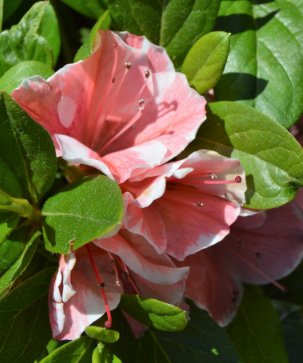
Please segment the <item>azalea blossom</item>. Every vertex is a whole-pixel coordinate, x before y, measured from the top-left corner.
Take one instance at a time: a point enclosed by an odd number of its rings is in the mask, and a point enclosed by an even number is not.
[[[67,65],[46,80],[39,76],[34,76],[23,81],[20,87],[13,91],[12,96],[23,109],[49,132],[55,144],[57,155],[70,162],[82,164],[95,168],[120,183],[125,181],[140,169],[148,169],[166,162],[181,152],[194,138],[199,127],[205,119],[205,99],[189,86],[185,75],[175,72],[173,65],[164,49],[152,44],[144,37],[137,37],[126,32],[118,33],[100,30],[96,37],[93,54],[87,59]]]
[[[303,245],[302,241],[303,227],[303,192],[301,188],[294,200],[281,207],[257,214],[245,217],[240,217],[231,227],[230,234],[222,241],[216,245],[188,257],[182,262],[177,262],[178,266],[190,266],[190,274],[187,281],[185,295],[193,300],[199,307],[207,310],[213,318],[222,326],[228,325],[235,315],[241,300],[243,291],[242,282],[251,284],[260,285],[271,282],[284,291],[284,287],[275,281],[285,276],[294,270],[301,260],[303,255]]]
[[[133,293],[160,300],[172,304],[178,305],[182,300],[185,287],[185,281],[189,271],[188,267],[177,268],[166,254],[159,255],[149,243],[141,236],[132,234],[126,230],[121,230],[118,234],[110,238],[96,240],[89,244],[60,257],[59,268],[52,280],[49,295],[49,309],[50,319],[53,336],[56,340],[75,339],[79,337],[86,327],[107,313],[106,327],[110,328],[112,323],[110,311],[119,305],[121,293]]]
[[[121,185],[127,205],[127,214],[124,227],[133,232],[144,236],[160,254],[165,252],[182,261],[187,256],[215,244],[224,238],[229,232],[229,226],[236,220],[245,201],[245,194],[246,187],[244,171],[238,160],[224,157],[215,152],[206,150],[201,150],[191,154],[186,159],[166,164],[141,173]]]

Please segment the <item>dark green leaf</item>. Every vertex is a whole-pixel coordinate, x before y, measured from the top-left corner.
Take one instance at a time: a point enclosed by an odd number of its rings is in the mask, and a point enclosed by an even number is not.
[[[40,238],[40,232],[37,231],[31,238],[27,243],[21,255],[11,267],[1,276],[0,281],[0,292],[4,290],[8,284],[12,282],[24,271],[30,262],[37,248]],[[14,245],[14,240],[13,243]]]
[[[53,268],[44,270],[26,281],[20,285],[0,300],[0,361],[4,363],[32,363],[44,350],[47,343],[51,338],[51,331],[49,323],[48,308],[48,293],[50,281],[56,269]]]
[[[103,14],[106,8],[106,1],[104,0],[61,0],[61,1],[80,13],[89,17],[97,19]]]
[[[96,36],[99,29],[105,30],[109,29],[111,19],[108,11],[106,11],[100,18],[94,26],[85,42],[80,48],[77,53],[74,60],[76,62],[87,58],[91,56]]]
[[[110,347],[100,342],[96,348],[95,349],[93,353],[92,359],[92,363],[122,363],[120,359],[111,352]]]
[[[215,96],[218,101],[222,100],[239,101],[256,108],[274,119],[287,128],[296,122],[303,110],[303,20],[303,3],[299,0],[281,0],[267,1],[261,0],[253,1],[248,0],[244,1],[222,1],[218,21],[217,29],[232,32],[230,52],[223,76],[215,88]]]
[[[86,334],[90,337],[94,339],[100,340],[105,342],[106,343],[115,343],[119,338],[119,333],[113,330],[95,326],[88,326],[85,330]]]
[[[245,170],[247,186],[246,199],[246,206],[258,209],[267,209],[277,207],[284,204],[293,199],[299,187],[303,185],[303,152],[302,148],[287,130],[264,114],[240,103],[232,102],[217,102],[208,105],[207,121],[202,126],[195,141],[189,146],[188,151],[203,149],[209,149],[214,150],[223,155],[238,159]]]
[[[177,307],[154,299],[150,299],[146,298],[136,295],[129,294],[125,294],[121,296],[120,304],[120,308],[137,320],[146,325],[158,329],[158,330],[174,332],[181,331],[186,327],[187,323],[187,317],[186,312]]]
[[[24,196],[32,202],[38,202],[43,195],[51,186],[56,174],[56,158],[54,145],[47,131],[41,126],[30,118],[8,94],[0,92],[0,125],[1,129],[0,138],[0,155],[3,159],[12,169],[22,185]]]
[[[46,79],[53,75],[54,71],[43,63],[35,61],[24,61],[19,63],[11,68],[4,74],[0,80],[0,90],[6,91],[7,93],[11,94],[13,90],[19,87],[24,79],[37,75],[38,75]]]
[[[282,330],[279,318],[270,301],[262,295],[257,287],[247,287],[245,289],[244,296],[238,312],[234,320],[227,328],[227,332],[233,341],[238,352],[244,362],[259,363],[288,363],[288,361],[284,345]]]
[[[120,228],[123,212],[123,202],[120,188],[116,182],[104,176],[89,176],[78,180],[66,186],[54,196],[48,199],[44,205],[42,212],[42,225],[44,237],[47,249],[52,252],[63,253],[68,253],[72,240],[74,249],[78,248],[91,241],[106,234],[113,233]]]
[[[26,244],[28,231],[26,227],[22,227],[24,228],[19,228],[13,232],[7,240],[1,245],[0,250],[0,274],[2,274],[9,269],[10,266],[13,265],[22,253]],[[0,279],[0,286],[1,284],[1,277]],[[1,287],[0,290],[1,292]]]
[[[145,35],[152,43],[161,45],[166,48],[176,67],[180,67],[187,53],[200,37],[211,31],[214,25],[219,7],[220,0],[170,0],[172,1],[161,0],[157,1],[153,0],[109,0],[109,10],[117,26],[121,30],[125,30],[137,35]]]
[[[46,7],[51,5],[47,5],[47,2],[38,2],[31,8],[29,12],[25,14],[18,25],[14,26],[9,30],[3,31],[0,35],[0,77],[10,68],[22,61],[29,60],[35,60],[44,63],[51,68],[53,64],[53,58],[52,45],[58,54],[57,47],[57,28],[56,23],[53,24],[53,28],[51,32],[49,30],[48,38],[52,43],[52,44],[43,36],[39,34],[39,26],[44,33],[49,27],[50,10],[47,12],[48,16],[44,26],[42,26]]]
[[[55,350],[48,356],[43,359],[40,363],[92,363],[92,355],[96,344],[94,340],[85,336],[68,343],[61,347]]]
[[[14,230],[18,223],[19,219],[19,215],[14,213],[2,211],[0,211],[0,245],[5,241],[13,230]]]
[[[181,71],[186,75],[190,85],[194,88],[201,94],[202,94],[214,87],[221,76],[226,62],[229,50],[229,42],[230,34],[223,32],[212,32],[202,37],[191,49],[185,59]]]
[[[4,21],[10,17],[18,8],[22,1],[23,0],[4,0],[3,17],[3,19]]]

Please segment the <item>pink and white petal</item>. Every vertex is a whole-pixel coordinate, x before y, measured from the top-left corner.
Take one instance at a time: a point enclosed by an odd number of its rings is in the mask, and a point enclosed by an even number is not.
[[[76,262],[76,257],[72,250],[66,255],[61,255],[59,264],[61,272],[63,276],[63,282],[62,280],[63,287],[62,298],[62,302],[67,302],[76,292],[73,287],[71,283],[71,274]]]
[[[264,211],[259,211],[256,213],[251,214],[247,214],[244,217],[240,214],[239,218],[234,223],[231,228],[234,229],[240,229],[249,230],[257,228],[262,226],[266,221],[267,217],[267,213]],[[241,211],[243,211],[243,207],[242,206]]]
[[[139,168],[149,169],[154,167],[158,165],[162,162],[163,158],[166,153],[166,147],[163,143],[155,141],[150,141],[137,146],[133,147],[109,154],[103,157],[102,160],[108,167],[113,175],[115,179],[118,183],[122,183],[131,177],[132,172]]]
[[[72,163],[77,163],[87,165],[95,168],[99,170],[106,175],[112,179],[114,178],[110,170],[106,164],[102,161],[98,154],[77,140],[71,137],[64,135],[59,135],[55,135],[61,151],[61,155],[63,159]]]
[[[127,210],[127,214],[125,222],[125,228],[134,234],[138,234],[144,236],[148,242],[152,245],[159,254],[165,252],[167,245],[167,241],[165,227],[160,214],[153,208],[140,208],[130,203]]]
[[[148,328],[149,327],[141,323],[135,319],[130,315],[125,312],[126,311],[121,310],[129,325],[131,329],[134,336],[138,339],[139,339]]]
[[[127,32],[116,32],[129,46],[139,49],[144,52],[147,56],[149,63],[151,69],[153,73],[158,72],[171,71],[175,71],[173,64],[170,59],[164,48],[153,44],[144,36],[138,36],[131,34]]]
[[[62,332],[64,326],[65,318],[64,310],[63,305],[60,289],[59,288],[61,284],[62,280],[62,275],[59,267],[57,274],[56,272],[51,281],[50,286],[48,297],[49,315],[50,323],[52,331],[53,336],[56,336]]]
[[[221,326],[225,326],[230,323],[235,315],[241,300],[242,294],[242,285],[234,279],[228,271],[221,271],[219,263],[207,253],[208,249],[206,249],[188,257],[182,262],[178,262],[177,265],[185,266],[184,265],[190,266],[190,273],[186,283],[185,295],[191,299],[201,308],[207,310],[213,319]]]
[[[148,281],[160,284],[172,284],[185,279],[188,273],[188,268],[176,268],[170,259],[165,254],[159,255],[151,245],[142,236],[133,234],[123,229],[120,233],[111,238],[100,240],[94,240],[93,243],[97,246],[103,249],[119,256],[130,269],[141,276]]]
[[[183,260],[189,255],[215,244],[223,239],[229,232],[229,226],[235,221],[238,216],[241,208],[236,204],[215,196],[202,193],[200,190],[180,188],[177,187],[172,190],[167,190],[162,198],[155,200],[149,208],[155,208],[161,216],[166,228],[167,244],[167,253],[179,260]],[[203,203],[203,206],[198,206],[197,203]]]
[[[244,170],[237,159],[231,159],[223,156],[214,151],[204,150],[199,150],[199,151],[192,153],[185,161],[182,165],[182,168],[193,168],[192,172],[188,174],[182,179],[182,183],[191,185],[206,193],[223,197],[241,205],[245,202],[245,192],[247,188],[245,180],[245,174]],[[213,181],[235,181],[236,176],[240,176],[242,180],[242,183],[220,184],[199,184],[199,181],[206,180],[211,182],[210,175],[211,173],[214,177]],[[195,183],[191,183],[191,181],[195,181]]]

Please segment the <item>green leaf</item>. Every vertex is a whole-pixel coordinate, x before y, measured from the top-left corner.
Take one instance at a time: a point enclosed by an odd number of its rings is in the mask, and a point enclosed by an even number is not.
[[[0,292],[2,291],[21,274],[26,268],[29,264],[37,248],[38,244],[40,240],[40,233],[38,230],[31,238],[27,243],[21,255],[11,267],[1,276],[0,281]],[[12,236],[11,240],[13,238],[13,234]],[[13,244],[15,243],[14,239]]]
[[[230,34],[223,32],[212,32],[202,37],[191,49],[187,55],[182,66],[182,72],[186,75],[190,85],[197,90],[201,95],[215,86],[221,76],[222,75],[229,51],[229,44]]]
[[[123,363],[151,363],[155,362],[164,363],[183,363],[187,362],[194,363],[240,363],[240,359],[232,343],[226,333],[209,317],[208,313],[196,307],[193,302],[187,301],[190,307],[190,319],[184,331],[180,332],[165,332],[149,329],[140,340],[134,338],[128,324],[119,309],[113,310],[113,328],[119,331],[121,335],[119,341],[111,345],[112,351],[121,359]]]
[[[0,77],[10,68],[22,61],[29,60],[41,61],[51,68],[54,60],[52,45],[57,57],[58,49],[57,51],[58,33],[58,27],[55,22],[51,31],[49,29],[50,20],[52,22],[56,19],[50,15],[51,10],[47,10],[47,17],[45,22],[43,23],[46,8],[52,6],[47,4],[47,2],[38,2],[27,12],[21,20],[18,25],[14,26],[9,30],[3,31],[0,35]],[[39,31],[49,32],[47,38],[39,34]],[[48,40],[48,38],[51,42],[51,45]]]
[[[261,0],[253,1],[247,0],[245,1],[222,1],[218,21],[217,29],[232,32],[230,52],[223,76],[218,83],[215,89],[216,100],[240,101],[257,109],[274,119],[287,128],[294,124],[302,113],[303,109],[303,16],[303,3],[299,0],[290,1],[286,0],[265,1]]]
[[[7,93],[11,94],[13,90],[19,87],[24,79],[37,75],[38,75],[46,79],[53,75],[54,71],[43,63],[35,61],[24,61],[17,64],[11,68],[4,74],[0,80],[0,90],[6,91]]]
[[[294,198],[299,187],[303,185],[303,152],[302,148],[287,130],[267,116],[256,110],[240,103],[232,102],[217,102],[208,105],[207,120],[202,126],[195,141],[190,144],[188,152],[200,149],[207,149],[214,150],[225,156],[238,159],[245,170],[247,186],[246,199],[246,207],[260,209],[267,209],[277,207],[286,203]]]
[[[55,195],[47,200],[42,211],[42,226],[46,247],[49,251],[65,254],[69,252],[70,244],[73,240],[73,248],[76,249],[97,238],[103,237],[114,234],[120,228],[123,214],[123,201],[120,188],[116,182],[104,176],[89,176],[78,180],[68,185],[62,189]]]
[[[32,363],[44,350],[47,343],[51,338],[51,329],[49,324],[48,307],[48,291],[51,278],[55,271],[54,267],[42,271],[20,285],[0,300],[0,362],[28,363]]]
[[[110,348],[102,343],[99,343],[98,345],[93,352],[92,361],[92,363],[122,363],[120,359],[111,352]]]
[[[19,221],[19,215],[15,213],[0,211],[0,247],[4,241],[8,238],[10,234],[16,227]]]
[[[115,343],[119,338],[120,334],[117,332],[113,330],[95,326],[88,326],[85,330],[86,334],[90,337],[94,339],[100,340],[106,343]]]
[[[121,295],[120,308],[137,320],[142,323],[148,326],[153,327],[159,330],[166,331],[174,332],[181,331],[186,327],[187,323],[187,317],[186,312],[175,306],[153,299],[146,298],[136,295],[129,294]]]
[[[0,274],[2,274],[9,269],[10,266],[12,266],[22,253],[26,244],[28,231],[26,227],[22,227],[24,228],[19,228],[13,232],[7,240],[1,245],[0,250]],[[0,280],[1,282],[1,277]],[[1,292],[1,287],[0,290]]]
[[[112,17],[120,30],[125,30],[137,35],[145,35],[152,43],[164,46],[177,68],[181,65],[187,53],[200,37],[211,31],[215,23],[217,13],[219,8],[220,0],[173,0],[169,1],[161,0],[157,1],[153,0],[109,0],[109,9]]]
[[[60,51],[61,43],[58,20],[57,19],[56,14],[50,2],[47,2],[45,6],[44,11],[43,18],[39,26],[37,33],[38,34],[47,40],[52,50],[53,60],[53,64],[56,65]]]
[[[49,355],[40,361],[40,363],[92,363],[92,356],[94,349],[96,345],[95,341],[88,337],[84,336],[80,338],[68,343],[61,347],[55,350]]]
[[[260,290],[256,287],[249,287],[245,287],[244,296],[238,312],[234,320],[227,328],[227,332],[233,341],[238,352],[244,362],[259,363],[288,363],[287,355],[285,350],[281,325],[278,316],[269,300],[261,294]]]
[[[106,8],[106,1],[104,0],[60,0],[64,3],[68,5],[75,10],[80,13],[89,17],[97,19],[103,14]]]
[[[52,184],[56,173],[57,166],[54,145],[47,131],[41,126],[30,118],[10,96],[4,92],[0,92],[0,125],[1,129],[0,138],[0,157],[11,167],[22,186],[23,190],[23,195],[33,203],[37,203]]]
[[[93,49],[96,35],[97,35],[99,29],[105,30],[109,29],[110,23],[111,23],[111,19],[108,11],[106,11],[100,18],[94,26],[85,42],[79,49],[75,57],[74,62],[85,59],[91,56]]]

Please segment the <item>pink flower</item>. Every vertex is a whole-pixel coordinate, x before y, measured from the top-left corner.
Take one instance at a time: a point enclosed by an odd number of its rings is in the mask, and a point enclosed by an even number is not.
[[[181,152],[194,138],[199,127],[205,119],[205,99],[189,87],[185,75],[175,72],[173,65],[163,48],[153,45],[144,37],[137,37],[128,33],[115,33],[101,30],[96,38],[94,52],[90,58],[64,67],[46,81],[38,76],[24,80],[21,86],[13,92],[12,96],[23,109],[37,122],[47,129],[55,143],[57,154],[69,162],[84,164],[97,169],[120,183],[125,181],[140,169],[148,169],[166,162]]]
[[[207,310],[213,318],[222,326],[228,325],[235,315],[242,297],[242,282],[253,284],[265,284],[271,282],[283,290],[283,287],[274,281],[287,275],[298,265],[303,255],[302,235],[303,231],[303,191],[300,189],[295,199],[282,207],[246,217],[240,217],[232,227],[229,235],[220,243],[185,259],[185,261],[176,265],[181,266],[190,266],[190,274],[187,281],[185,295],[195,301],[198,306]]]
[[[213,151],[201,150],[193,153],[186,159],[166,164],[141,173],[121,185],[125,200],[128,205],[125,226],[130,231],[144,236],[159,253],[165,252],[182,261],[187,256],[215,244],[224,238],[229,232],[229,227],[236,219],[240,212],[240,206],[244,203],[246,186],[244,172],[238,160],[226,158]]]
[[[79,337],[85,328],[101,317],[106,312],[109,320],[105,323],[106,328],[111,326],[111,318],[110,311],[118,306],[121,294],[126,293],[138,293],[145,297],[153,298],[177,305],[181,302],[189,269],[185,267],[177,268],[166,254],[159,255],[153,248],[142,236],[133,234],[123,229],[119,234],[107,239],[97,240],[66,255],[61,255],[58,272],[53,278],[49,294],[49,311],[53,337],[58,340],[69,339],[73,340]]]

